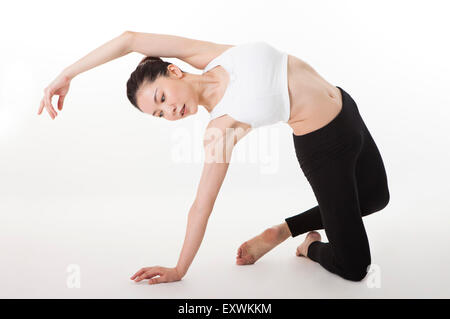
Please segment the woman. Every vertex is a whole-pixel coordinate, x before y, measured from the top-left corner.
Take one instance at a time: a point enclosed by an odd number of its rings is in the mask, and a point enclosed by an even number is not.
[[[53,119],[58,116],[51,103],[52,95],[59,95],[58,108],[60,112],[72,78],[82,72],[132,52],[139,52],[146,56],[132,73],[127,83],[127,94],[130,101],[141,112],[169,120],[178,120],[196,114],[200,104],[210,113],[211,118],[204,136],[205,162],[195,200],[190,208],[184,244],[176,267],[168,268],[159,266],[142,268],[130,278],[138,282],[149,278],[149,284],[181,280],[186,273],[202,241],[209,216],[227,171],[233,148],[251,129],[283,121],[291,127],[296,154],[301,168],[314,192],[318,205],[297,215],[286,218],[283,223],[269,228],[257,236],[245,242],[238,248],[236,260],[237,265],[253,264],[266,253],[289,237],[294,237],[308,232],[304,242],[298,246],[296,254],[317,262],[329,271],[348,280],[359,281],[365,277],[371,261],[369,245],[362,218],[385,207],[390,199],[385,168],[378,149],[359,113],[356,103],[346,91],[329,83],[310,66],[299,58],[280,51],[265,42],[251,42],[235,46],[168,35],[127,31],[101,46],[67,68],[45,89],[38,113],[41,114],[44,107]],[[204,72],[200,74],[192,74],[182,71],[175,65],[163,61],[158,57],[175,57]],[[329,243],[322,242],[318,229],[324,229]]]

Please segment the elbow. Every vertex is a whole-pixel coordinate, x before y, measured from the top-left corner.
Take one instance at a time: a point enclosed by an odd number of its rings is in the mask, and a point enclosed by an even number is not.
[[[124,31],[123,33],[122,31],[121,37],[123,37],[129,39],[133,38],[135,34],[135,32],[131,31]]]
[[[127,53],[134,52],[133,44],[135,32],[129,31],[124,31],[121,36],[124,40],[125,38],[125,52]]]

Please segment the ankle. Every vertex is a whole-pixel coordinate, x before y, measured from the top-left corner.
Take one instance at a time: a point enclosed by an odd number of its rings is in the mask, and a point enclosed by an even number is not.
[[[279,236],[278,237],[280,241],[281,242],[282,242],[291,236],[291,233],[288,227],[286,222],[280,224],[275,226],[277,228]]]

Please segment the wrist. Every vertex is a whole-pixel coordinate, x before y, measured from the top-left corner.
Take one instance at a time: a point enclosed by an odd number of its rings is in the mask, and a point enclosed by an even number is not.
[[[185,270],[178,266],[177,266],[174,268],[178,275],[179,275],[180,279],[184,277],[187,271],[188,270]]]
[[[69,67],[65,69],[60,73],[60,77],[66,78],[66,79],[70,81],[77,75],[75,74],[71,71]]]

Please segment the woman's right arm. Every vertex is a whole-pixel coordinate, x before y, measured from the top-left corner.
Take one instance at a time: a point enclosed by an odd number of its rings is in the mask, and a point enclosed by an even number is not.
[[[131,52],[131,45],[133,34],[133,32],[125,31],[120,35],[105,43],[99,47],[95,49],[71,65],[64,69],[62,73],[67,76],[71,79],[77,75],[81,73],[115,59],[123,56]]]
[[[62,110],[63,103],[64,99],[67,94],[70,85],[70,81],[77,75],[88,70],[125,55],[131,52],[131,46],[134,32],[126,31],[120,35],[105,43],[63,70],[52,83],[44,89],[44,97],[42,98],[38,113],[41,114],[44,107],[45,107],[53,120],[57,114],[51,103],[51,99],[53,95],[59,95],[58,109]]]

